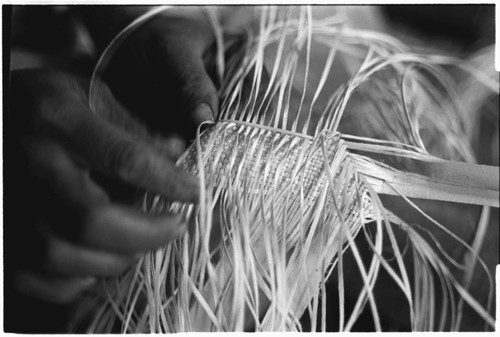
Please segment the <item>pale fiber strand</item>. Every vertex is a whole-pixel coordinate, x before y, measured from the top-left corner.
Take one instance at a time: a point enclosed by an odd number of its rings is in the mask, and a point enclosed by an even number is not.
[[[457,114],[439,101],[442,96],[419,72],[406,70],[424,66],[447,91],[452,87],[445,74],[434,63],[450,63],[472,72],[471,68],[453,60],[411,54],[403,44],[383,34],[356,30],[324,21],[314,22],[308,9],[299,10],[298,19],[292,18],[292,9],[283,16],[277,8],[260,9],[260,32],[256,35],[250,32],[246,45],[224,64],[222,58],[220,29],[211,15],[219,46],[217,62],[219,75],[225,71],[220,91],[222,104],[218,122],[202,134],[198,133],[195,143],[180,160],[180,165],[200,177],[202,197],[199,206],[169,204],[157,196],[145,196],[145,209],[153,212],[180,211],[194,223],[193,230],[164,249],[148,255],[116,283],[109,282],[103,297],[108,304],[97,313],[90,331],[105,332],[118,320],[127,323],[122,328],[124,332],[272,330],[300,330],[299,317],[306,309],[314,323],[320,314],[324,329],[326,305],[317,306],[324,291],[325,278],[336,266],[339,279],[340,330],[350,330],[365,306],[369,304],[376,329],[381,330],[379,314],[373,291],[380,266],[385,269],[403,292],[408,302],[412,330],[433,330],[435,301],[432,269],[436,272],[443,291],[442,303],[451,309],[450,330],[459,326],[461,318],[452,289],[489,324],[493,323],[488,311],[453,276],[444,261],[459,269],[463,267],[446,253],[432,235],[437,252],[414,229],[383,208],[374,187],[403,196],[412,207],[419,209],[406,198],[417,184],[413,181],[394,185],[387,173],[405,178],[409,172],[399,171],[372,159],[349,151],[356,150],[399,158],[412,158],[439,166],[443,161],[428,153],[419,128],[432,126],[437,139],[439,155],[472,159],[470,148],[460,139],[461,125],[445,122]],[[372,81],[374,91],[401,102],[378,103],[378,109],[367,120],[383,132],[385,125],[392,133],[388,139],[381,138],[377,130],[364,136],[337,133],[356,92],[363,92],[369,99],[378,100],[362,89]],[[344,280],[343,255],[348,248],[353,254],[364,284],[353,310],[344,323]],[[322,114],[316,121],[316,106],[327,92],[328,70],[336,71],[335,61],[342,52],[350,58],[351,77],[328,98]],[[390,221],[407,232],[417,264],[423,266],[422,275],[416,274],[412,286]],[[367,270],[353,241],[359,230],[374,221],[377,231],[375,243],[366,237],[374,255]],[[401,84],[407,80],[419,94],[418,101],[412,101],[401,86],[394,91],[382,78],[392,72],[401,76]],[[318,74],[311,70],[311,51],[317,42],[328,47],[325,68]],[[442,229],[468,250],[486,273],[492,290],[491,278],[484,263],[476,254],[482,238],[478,237],[473,249],[433,220],[435,227]],[[390,266],[382,255],[383,229],[395,253],[397,270]],[[437,180],[446,200],[456,200],[457,193]],[[446,113],[436,121],[424,113],[430,107]],[[265,59],[265,49],[278,43],[276,58]],[[213,228],[221,231],[217,248],[210,248]],[[320,178],[311,186],[305,172],[317,170]],[[493,199],[484,197],[484,185],[478,189],[478,203]],[[442,309],[438,328],[444,329],[447,313]],[[480,74],[476,77],[491,89],[490,79]],[[416,175],[424,188],[430,183],[428,177]],[[266,67],[272,69],[269,83],[264,82]],[[382,183],[371,186],[374,173]],[[272,103],[277,92],[279,99],[277,106]],[[250,87],[250,95],[245,98],[244,89]],[[308,82],[318,86],[308,91]],[[301,54],[304,50],[306,59],[302,65]],[[220,214],[220,223],[212,222]],[[471,177],[462,180],[467,186]],[[256,123],[272,123],[267,127]],[[139,306],[139,297],[146,298]]]

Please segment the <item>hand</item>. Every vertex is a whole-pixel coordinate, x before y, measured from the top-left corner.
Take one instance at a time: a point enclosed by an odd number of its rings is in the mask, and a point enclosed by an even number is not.
[[[160,138],[152,138],[143,126],[133,119],[114,98],[107,87],[99,85],[95,113],[88,108],[88,82],[64,73],[34,70],[12,72],[12,106],[6,117],[6,150],[5,191],[6,198],[5,231],[5,257],[6,275],[21,292],[49,301],[70,302],[93,283],[95,276],[104,277],[120,274],[141,254],[159,247],[176,237],[186,229],[186,225],[179,215],[172,214],[150,215],[119,201],[103,178],[114,178],[113,187],[120,186],[124,192],[138,188],[152,190],[173,201],[196,202],[198,198],[198,182],[196,178],[176,167],[170,159],[178,157],[178,147]]]
[[[109,65],[104,74],[104,78],[117,98],[122,102],[134,113],[139,116],[153,132],[161,134],[166,137],[176,137],[185,141],[194,139],[196,127],[203,121],[213,120],[218,110],[218,100],[217,91],[204,62],[209,58],[214,39],[211,26],[201,19],[171,15],[160,15],[142,25],[124,41],[110,61]]]

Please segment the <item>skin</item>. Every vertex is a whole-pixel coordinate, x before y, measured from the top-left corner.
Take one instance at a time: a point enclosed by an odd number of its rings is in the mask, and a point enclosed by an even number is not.
[[[117,53],[105,74],[106,85],[100,83],[94,113],[88,106],[88,76],[79,77],[68,71],[38,70],[12,72],[12,104],[5,117],[5,156],[8,160],[5,169],[6,210],[21,210],[15,214],[6,211],[5,242],[6,283],[26,296],[56,303],[69,303],[94,284],[97,278],[118,275],[136,261],[137,257],[174,239],[185,230],[186,224],[175,214],[149,215],[138,211],[131,201],[145,188],[160,193],[172,201],[196,202],[198,198],[198,181],[172,165],[200,122],[214,117],[218,106],[216,88],[205,65],[213,38],[210,30],[202,21],[179,17],[160,17],[150,21],[130,37]],[[388,329],[408,330],[406,312],[394,310],[395,316],[390,316]],[[390,287],[387,292],[380,292],[389,304],[396,303]],[[496,238],[489,235],[486,247],[495,247],[499,235],[496,230]],[[101,28],[108,28],[108,18],[104,15]],[[355,301],[357,291],[350,291],[350,301]],[[95,32],[95,37],[107,35],[100,29]],[[350,282],[359,278],[349,276]]]
[[[212,119],[218,105],[215,87],[205,68],[203,57],[212,40],[206,27],[196,24],[193,19],[169,19],[161,17],[144,26],[125,43],[118,53],[112,68],[105,75],[106,84],[98,84],[94,112],[89,108],[88,97],[89,78],[51,69],[22,70],[11,72],[11,105],[6,114],[6,158],[11,158],[6,170],[6,195],[12,195],[6,200],[7,209],[22,209],[24,205],[34,205],[31,211],[23,211],[12,221],[9,212],[6,217],[5,235],[9,238],[6,247],[6,283],[23,295],[54,303],[70,303],[95,283],[97,277],[108,277],[120,274],[143,254],[164,245],[186,230],[187,224],[178,214],[145,214],[131,203],[142,191],[149,190],[161,194],[170,201],[197,203],[199,184],[197,179],[175,166],[175,159],[183,152],[186,142],[201,122]],[[158,91],[167,92],[155,101],[149,98]],[[132,92],[135,100],[123,99]],[[160,119],[153,117],[162,110]],[[160,122],[163,127],[151,127]],[[139,106],[140,101],[151,103]]]

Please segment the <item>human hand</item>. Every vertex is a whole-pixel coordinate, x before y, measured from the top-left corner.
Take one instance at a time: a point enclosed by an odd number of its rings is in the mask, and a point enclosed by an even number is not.
[[[37,70],[12,72],[11,110],[5,116],[5,155],[8,160],[5,172],[6,207],[5,226],[5,259],[6,271],[19,291],[45,300],[62,303],[71,301],[92,284],[96,277],[105,277],[120,274],[143,253],[159,247],[176,237],[186,229],[186,222],[177,214],[146,215],[121,201],[101,178],[115,178],[113,187],[121,186],[122,191],[146,189],[156,192],[173,201],[196,202],[198,198],[198,180],[175,166],[171,160],[179,155],[178,147],[163,139],[150,136],[144,127],[132,118],[114,98],[107,87],[99,85],[94,112],[89,109],[87,96],[88,82],[64,73]],[[27,210],[16,211],[20,206]]]
[[[145,23],[127,38],[112,57],[104,73],[104,79],[118,99],[133,113],[140,116],[152,132],[159,133],[166,137],[176,137],[186,142],[194,138],[196,127],[204,121],[214,119],[218,109],[218,99],[217,90],[207,68],[207,58],[210,54],[214,39],[211,26],[199,17],[170,15],[168,11],[169,16],[160,15]]]

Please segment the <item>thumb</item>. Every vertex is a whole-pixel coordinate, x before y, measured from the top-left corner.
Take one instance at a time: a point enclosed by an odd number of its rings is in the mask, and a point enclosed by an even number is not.
[[[179,85],[180,99],[182,102],[189,119],[197,126],[201,123],[208,120],[214,120],[218,111],[218,97],[217,90],[212,80],[209,76],[202,60],[202,56],[195,50],[191,49],[181,53],[176,53],[176,60],[171,63],[176,65],[174,69],[170,68],[170,74]]]

